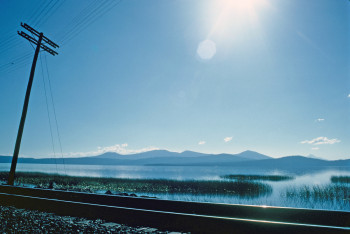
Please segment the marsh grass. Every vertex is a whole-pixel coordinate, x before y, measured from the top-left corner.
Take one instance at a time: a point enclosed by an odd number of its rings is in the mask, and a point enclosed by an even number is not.
[[[339,183],[350,184],[350,176],[332,176],[331,178],[331,182],[334,183]]]
[[[338,184],[330,184],[326,185],[318,185],[308,186],[292,187],[288,188],[281,194],[283,197],[295,199],[295,198],[303,200],[323,201],[327,202],[336,200],[337,201],[346,201],[344,200],[350,201],[350,190],[349,186]]]
[[[230,174],[228,175],[221,176],[221,178],[234,180],[241,181],[283,181],[295,179],[291,176],[273,175],[250,175],[234,174]]]
[[[222,181],[188,180],[183,181],[160,179],[133,179],[111,178],[79,177],[40,173],[24,172],[17,172],[15,182],[17,184],[31,184],[43,188],[48,188],[54,184],[54,189],[60,189],[77,191],[92,192],[104,190],[108,190],[117,192],[136,193],[172,193],[195,194],[213,194],[228,195],[242,197],[258,197],[264,195],[268,195],[272,193],[272,186],[260,182],[240,181]],[[0,179],[6,181],[8,177],[8,172],[0,172]]]

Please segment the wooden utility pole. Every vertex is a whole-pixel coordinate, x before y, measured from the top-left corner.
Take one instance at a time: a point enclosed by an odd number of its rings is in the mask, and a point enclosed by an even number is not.
[[[22,136],[27,112],[29,101],[33,80],[36,66],[37,59],[41,48],[42,49],[53,55],[57,55],[58,53],[47,46],[43,44],[43,42],[50,46],[54,48],[58,48],[59,46],[51,41],[40,32],[40,33],[26,24],[21,23],[21,26],[26,29],[34,36],[38,37],[38,40],[22,31],[20,33],[18,30],[18,34],[28,40],[28,41],[37,45],[36,48],[31,69],[25,97],[22,113],[16,141],[15,146],[11,167],[8,180],[8,185],[13,185],[14,183],[15,172],[18,159],[18,155],[19,153]]]

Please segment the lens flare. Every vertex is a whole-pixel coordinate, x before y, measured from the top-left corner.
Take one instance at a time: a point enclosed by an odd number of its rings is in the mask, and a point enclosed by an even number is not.
[[[197,50],[197,53],[201,59],[206,60],[208,60],[212,58],[216,53],[216,43],[211,40],[207,39],[199,43]]]

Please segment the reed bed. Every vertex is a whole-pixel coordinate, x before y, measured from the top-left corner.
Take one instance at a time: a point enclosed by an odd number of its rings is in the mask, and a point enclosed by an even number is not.
[[[221,176],[221,178],[233,180],[242,181],[281,181],[292,180],[295,178],[291,176],[279,175],[252,175],[234,174],[231,174],[227,175]]]
[[[334,183],[339,183],[350,184],[350,176],[332,176],[331,178],[331,182]]]
[[[195,194],[213,194],[228,195],[242,197],[258,197],[264,195],[268,195],[272,193],[272,188],[270,185],[258,182],[242,181],[215,181],[193,180],[187,180],[183,181],[162,179],[133,179],[111,178],[81,177],[65,176],[61,175],[40,173],[18,172],[16,175],[15,184],[30,184],[38,187],[90,192],[94,192],[103,190],[107,191],[108,190],[117,192],[134,193],[172,193]],[[8,174],[4,172],[0,172],[0,179],[6,182]]]
[[[282,196],[286,198],[299,199],[303,200],[324,201],[350,201],[350,190],[349,186],[338,184],[329,184],[327,185],[320,185],[306,186],[306,185],[298,187],[291,187],[286,189],[281,195]]]

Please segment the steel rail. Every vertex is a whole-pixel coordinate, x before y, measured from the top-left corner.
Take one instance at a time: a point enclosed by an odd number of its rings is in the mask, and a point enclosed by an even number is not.
[[[195,233],[283,233],[349,233],[350,228],[292,223],[247,219],[222,217],[216,216],[200,215],[160,211],[140,209],[125,207],[111,206],[70,201],[43,198],[12,194],[0,193],[0,205],[14,206],[18,208],[31,209],[55,213],[59,215],[64,215],[84,217],[94,219],[98,218],[129,225],[138,225],[156,227],[162,230],[187,231]]]
[[[0,193],[14,194],[26,197],[34,197],[41,199],[57,200],[85,204],[93,204],[101,206],[116,207],[124,207],[125,209],[150,210],[157,212],[183,214],[203,217],[216,217],[222,219],[248,220],[260,223],[276,223],[286,225],[299,226],[299,228],[304,230],[304,226],[306,231],[311,227],[317,227],[335,230],[346,230],[350,233],[350,212],[302,209],[277,207],[270,207],[243,205],[237,205],[193,202],[175,201],[146,198],[96,194],[77,192],[73,192],[54,190],[17,187],[4,185],[0,187]],[[147,223],[143,225],[151,226]],[[266,224],[267,227],[272,224]]]

